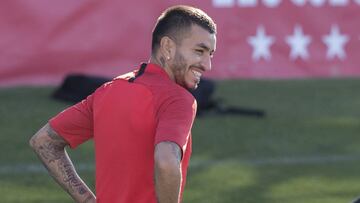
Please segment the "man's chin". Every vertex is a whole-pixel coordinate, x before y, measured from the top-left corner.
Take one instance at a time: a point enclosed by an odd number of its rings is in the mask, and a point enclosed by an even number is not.
[[[196,90],[198,87],[198,83],[194,83],[196,84],[186,85],[185,88],[189,90],[191,90],[189,91]]]
[[[190,91],[194,90],[198,88],[198,84],[200,83],[193,81],[195,82],[184,82],[183,84],[179,84],[178,82],[178,84],[184,88]]]

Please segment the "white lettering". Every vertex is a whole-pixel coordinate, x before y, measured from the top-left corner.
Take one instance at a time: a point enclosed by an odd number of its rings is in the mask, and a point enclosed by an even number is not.
[[[216,8],[229,8],[234,7],[235,3],[235,0],[212,0],[213,6]]]
[[[238,0],[238,5],[241,7],[256,7],[257,5],[257,0]]]
[[[263,0],[263,4],[267,7],[273,8],[279,6],[282,0]]]

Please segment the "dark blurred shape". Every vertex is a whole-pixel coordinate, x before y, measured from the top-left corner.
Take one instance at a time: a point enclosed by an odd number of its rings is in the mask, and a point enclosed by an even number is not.
[[[198,109],[197,110],[197,114],[201,113],[204,111],[209,110],[215,107],[216,103],[212,98],[215,91],[215,86],[216,86],[214,81],[204,78],[203,77],[198,85],[198,88],[195,90],[190,90],[190,93],[196,98],[197,102]]]
[[[212,115],[210,114],[223,115],[225,114],[230,115],[239,115],[260,117],[264,117],[265,113],[263,110],[233,106],[225,106],[221,100],[215,100],[213,97],[216,87],[216,83],[212,80],[204,78],[200,82],[198,88],[190,91],[197,101],[198,106],[197,111],[197,116]],[[73,74],[66,76],[64,80],[60,86],[55,91],[52,96],[55,99],[72,103],[77,103],[84,99],[95,91],[99,87],[103,84],[111,80],[110,78],[95,76],[91,76],[80,74]]]
[[[72,103],[76,103],[79,102],[84,99],[89,95],[91,94],[99,87],[103,84],[111,80],[110,78],[101,77],[95,76],[91,76],[80,74],[69,74],[71,75],[67,75],[61,85],[55,91],[52,95],[52,97],[58,100],[64,101]]]
[[[196,99],[198,105],[197,112],[197,116],[201,116],[209,114],[217,114],[240,115],[260,117],[265,117],[265,111],[257,109],[240,107],[236,106],[228,106],[223,104],[222,100],[212,98],[214,94],[216,87],[216,83],[212,80],[204,78],[200,81],[198,88],[190,91]]]
[[[351,203],[360,203],[360,197],[356,199]]]

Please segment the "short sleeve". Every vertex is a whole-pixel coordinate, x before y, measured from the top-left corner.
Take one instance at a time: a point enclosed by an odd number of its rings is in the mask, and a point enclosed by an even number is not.
[[[191,133],[191,130],[195,116],[196,110],[196,102],[194,98],[186,97],[178,98],[174,99],[167,104],[162,106],[160,110],[159,109],[158,121],[155,138],[155,144],[165,141],[169,141],[177,143],[181,148],[184,154],[188,140]]]
[[[91,95],[82,101],[66,109],[54,117],[49,121],[50,126],[62,137],[68,142],[71,148],[74,148],[93,137],[93,120],[92,111],[93,95]]]

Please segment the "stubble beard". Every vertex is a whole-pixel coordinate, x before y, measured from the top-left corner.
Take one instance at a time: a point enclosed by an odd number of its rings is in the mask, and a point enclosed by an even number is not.
[[[176,83],[181,86],[187,89],[189,88],[186,85],[185,79],[186,69],[187,65],[183,56],[179,53],[178,52],[175,56],[174,61],[172,68],[175,80]]]

